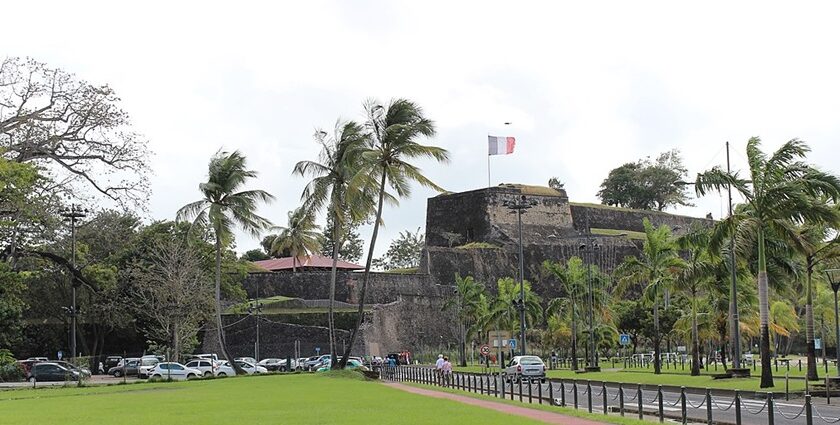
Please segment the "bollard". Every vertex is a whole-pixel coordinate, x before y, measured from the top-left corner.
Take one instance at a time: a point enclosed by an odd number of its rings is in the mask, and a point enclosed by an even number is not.
[[[662,386],[658,385],[657,393],[658,395],[658,406],[659,422],[663,422],[664,420],[664,407],[662,390]]]
[[[681,404],[681,414],[682,424],[685,425],[687,422],[687,418],[686,397],[685,388],[683,385],[681,388],[680,400]]]
[[[624,400],[624,396],[623,387],[621,383],[619,383],[619,389],[618,387],[619,395],[619,406],[620,416],[625,416]]]
[[[531,378],[529,378],[528,381],[528,403],[531,404],[532,404],[532,385],[533,383]]]
[[[806,425],[812,425],[813,423],[813,418],[812,405],[811,396],[810,394],[806,394],[805,399],[805,407],[806,421]]]
[[[798,368],[801,373],[802,370],[802,362],[800,358],[798,361]]]
[[[741,411],[740,394],[738,390],[735,390],[734,402],[735,406],[735,417],[736,425],[741,425]]]
[[[607,389],[605,383],[602,382],[602,394],[603,414],[607,416],[607,409],[608,405],[607,396]]]
[[[573,381],[573,388],[574,408],[577,409],[578,409],[579,404],[578,401],[578,392],[577,385],[576,381]]]
[[[520,376],[518,380],[519,399],[520,403],[521,401],[522,403],[523,399],[522,382],[523,380],[521,376]]]
[[[637,384],[637,400],[638,414],[638,418],[639,420],[643,420],[643,397],[641,384]]]
[[[591,383],[588,379],[587,382],[587,395],[588,413],[592,413],[592,390]]]
[[[560,385],[561,383],[561,389],[560,387],[561,393],[561,407],[566,407],[565,392],[565,385],[561,378]]]
[[[705,394],[705,398],[707,414],[707,423],[708,425],[712,425],[713,423],[712,408],[712,404],[711,393],[709,388],[706,388]]]
[[[778,358],[774,359],[775,371],[778,372],[778,359],[776,359]]]
[[[552,380],[548,380],[549,401],[550,401],[549,405],[552,406],[554,406],[554,402],[553,385],[551,381]]]
[[[537,380],[538,386],[538,403],[541,404],[543,403],[542,396],[542,384],[540,379]]]
[[[768,421],[768,425],[774,425],[774,406],[773,393],[768,391],[767,395]]]

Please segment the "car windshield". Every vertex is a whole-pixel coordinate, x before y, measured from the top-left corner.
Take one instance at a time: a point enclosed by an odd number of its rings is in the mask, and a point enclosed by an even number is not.
[[[525,357],[521,358],[519,363],[523,365],[542,365],[543,363],[541,359],[539,357],[529,356],[530,357]]]
[[[151,366],[155,365],[160,362],[156,359],[143,359],[141,363],[142,366]]]

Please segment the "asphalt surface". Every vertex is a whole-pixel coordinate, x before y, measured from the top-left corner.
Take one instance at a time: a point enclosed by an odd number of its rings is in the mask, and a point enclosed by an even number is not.
[[[589,404],[590,394],[585,383],[580,383],[575,387],[569,382],[564,381],[563,388],[558,381],[541,383],[535,381],[530,387],[530,403],[539,403],[541,393],[543,404],[549,404],[549,393],[553,394],[555,406],[565,402],[566,407],[574,407],[574,395],[577,391],[577,408],[598,413],[604,412],[605,397],[608,415],[620,415],[620,399],[618,385],[608,385],[604,387],[599,384],[591,388],[591,408]],[[804,397],[788,400],[782,398],[773,400],[773,419],[775,425],[800,425],[806,423],[805,402]],[[770,421],[767,400],[756,398],[756,393],[741,393],[740,414],[742,424],[757,425],[767,425]],[[711,396],[711,416],[715,423],[736,424],[737,409],[734,403],[734,391],[719,391]],[[828,424],[840,422],[840,398],[834,398],[829,405],[824,397],[812,397],[813,424]],[[686,418],[689,423],[706,423],[709,413],[705,395],[686,392]],[[680,422],[682,415],[681,391],[662,388],[662,409],[665,420]],[[470,388],[466,391],[497,395],[502,388],[499,376],[485,377],[482,382],[477,378],[469,378],[468,384],[456,378],[458,389],[462,384]],[[656,390],[642,389],[642,409],[644,418],[648,420],[658,420],[659,402]],[[638,418],[638,403],[637,386],[622,386],[624,393],[624,410],[627,417]],[[520,387],[518,382],[505,384],[504,397],[510,401],[512,390],[514,400],[520,400]],[[529,403],[529,386],[526,380],[521,387],[521,398],[524,403]],[[551,393],[548,385],[552,385]],[[561,394],[565,391],[565,399]]]

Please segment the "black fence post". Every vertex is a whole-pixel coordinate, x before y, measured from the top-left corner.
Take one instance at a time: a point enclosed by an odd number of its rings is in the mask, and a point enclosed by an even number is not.
[[[560,382],[561,400],[561,407],[566,407],[566,404],[565,385],[561,378]]]
[[[553,388],[553,384],[551,380],[547,380],[548,385],[549,399],[550,403],[549,404],[550,406],[554,406],[554,399]]]
[[[637,384],[637,400],[638,414],[638,418],[639,420],[643,420],[643,397],[642,388],[641,384]]]
[[[735,390],[734,400],[735,408],[735,417],[736,425],[741,425],[741,411],[740,394],[738,390]]]
[[[479,394],[483,394],[484,392],[484,377],[483,375],[479,375]],[[489,384],[488,385],[489,387]]]
[[[624,400],[624,396],[623,387],[621,383],[619,383],[618,392],[619,390],[619,406],[620,416],[625,416]]]
[[[592,414],[592,392],[591,381],[587,380],[587,398],[588,412]]]
[[[658,403],[658,408],[659,422],[663,422],[664,420],[664,406],[663,399],[662,386],[658,385],[657,393]]]
[[[500,395],[502,399],[505,399],[505,394],[506,386],[505,382],[503,378],[499,378],[501,382],[500,381],[501,386],[501,390]]]
[[[543,404],[542,389],[542,383],[540,379],[537,380],[538,388],[538,404]]]
[[[512,380],[509,382],[511,383],[510,390],[510,400],[514,400],[514,384]]]
[[[802,362],[800,358],[798,361],[798,368],[801,373],[802,370]]]
[[[493,392],[496,397],[498,397],[498,375],[497,377],[494,373],[493,375],[491,375],[493,379]]]
[[[608,402],[607,397],[607,389],[606,385],[603,381],[602,384],[602,398],[603,410],[603,414],[607,415]]]
[[[712,408],[712,402],[711,393],[709,388],[706,388],[705,397],[707,412],[707,423],[708,425],[712,425],[713,423]]]
[[[806,394],[805,397],[805,407],[806,421],[806,425],[812,425],[813,423],[813,416],[811,396],[810,394]]]
[[[573,382],[573,395],[574,401],[573,399],[575,409],[578,409],[579,404],[578,399],[578,393],[577,384],[576,380],[574,381]]]
[[[687,421],[686,395],[685,388],[683,385],[681,388],[680,400],[681,404],[681,414],[682,424],[684,425],[688,422]]]
[[[773,393],[768,391],[767,395],[768,423],[768,425],[774,425],[774,406]]]
[[[523,399],[522,382],[523,380],[521,376],[520,376],[518,380],[519,399],[520,403],[521,401],[522,403]]]
[[[528,381],[528,403],[531,404],[532,404],[532,390],[533,382],[531,378],[529,378]]]

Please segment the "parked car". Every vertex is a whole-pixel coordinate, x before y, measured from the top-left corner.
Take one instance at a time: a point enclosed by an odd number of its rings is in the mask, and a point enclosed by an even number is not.
[[[150,379],[165,379],[180,380],[197,378],[202,376],[202,372],[196,369],[188,368],[180,363],[170,362],[160,362],[155,365],[153,369],[149,372],[150,376]]]
[[[111,368],[119,366],[122,364],[123,358],[122,356],[107,356],[103,363],[103,367],[106,372],[107,373]]]
[[[330,360],[330,354],[324,354],[326,355],[314,356],[309,358],[304,362],[303,369],[309,371],[313,371],[317,369],[316,365],[322,364],[326,360]]]
[[[71,370],[78,372],[83,378],[88,378],[92,375],[91,371],[87,368],[77,366],[65,361],[57,360],[52,362]]]
[[[111,367],[107,370],[107,374],[118,378],[124,376],[134,376],[138,375],[140,366],[140,358],[127,358],[121,360],[118,365]]]
[[[236,376],[236,372],[225,360],[216,362],[216,369],[215,374],[217,377]]]
[[[286,364],[286,359],[274,358],[267,358],[258,362],[257,364],[266,368],[269,372],[280,371],[287,371]],[[292,364],[294,365],[294,361]]]
[[[516,380],[523,378],[538,378],[544,381],[545,377],[545,366],[541,358],[534,356],[529,356],[514,356],[504,371],[504,376],[507,381]]]
[[[190,361],[184,365],[188,368],[199,370],[201,372],[201,376],[215,376],[218,365],[217,363],[210,359],[199,359]]]
[[[67,380],[78,381],[82,375],[78,371],[70,369],[53,362],[38,362],[33,365],[29,377],[26,379],[31,382],[36,381],[63,381]]]
[[[237,357],[239,358],[235,358],[234,361],[240,361],[249,363],[253,364],[257,364],[258,362],[252,357]]]
[[[259,374],[268,373],[268,371],[265,367],[242,361],[235,361],[236,364],[241,368],[248,374]],[[227,361],[222,363],[227,365]],[[228,367],[232,367],[229,364]]]
[[[219,360],[217,355],[215,354],[196,354],[191,357],[191,359],[211,359],[215,361]]]
[[[362,362],[352,358],[350,358],[347,363],[347,369],[355,369],[368,370],[368,368],[364,366]],[[320,367],[316,369],[316,372],[322,372],[330,370],[331,364],[330,358],[320,366]]]
[[[151,376],[150,373],[158,363],[162,362],[155,356],[145,356],[141,358],[140,365],[138,371],[138,378],[145,379]]]
[[[25,360],[28,360],[36,362],[47,362],[50,360],[46,357],[30,357]]]

